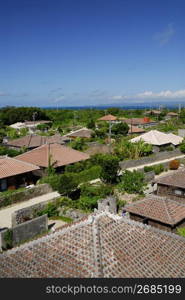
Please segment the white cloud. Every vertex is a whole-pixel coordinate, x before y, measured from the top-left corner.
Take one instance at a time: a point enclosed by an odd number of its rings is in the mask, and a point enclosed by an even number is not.
[[[168,43],[175,33],[175,31],[172,23],[171,23],[169,24],[168,24],[167,28],[166,28],[161,32],[157,33],[154,35],[154,39],[158,41],[161,46],[162,46]]]
[[[166,99],[173,98],[185,98],[185,90],[181,90],[173,91],[169,90],[165,90],[158,93],[155,93],[151,91],[146,91],[142,93],[137,94],[133,97],[140,98],[163,98],[161,99],[168,98]]]

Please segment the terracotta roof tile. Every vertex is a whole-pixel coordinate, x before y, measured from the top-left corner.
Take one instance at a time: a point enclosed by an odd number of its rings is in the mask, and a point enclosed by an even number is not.
[[[0,158],[0,179],[1,179],[13,176],[24,173],[25,173],[40,169],[39,168],[39,167],[32,164],[17,160],[18,159],[7,157],[3,158]]]
[[[174,234],[168,233],[137,222],[132,221],[124,217],[120,217],[105,212],[89,216],[88,218],[76,224],[69,226],[35,241],[30,242],[19,247],[0,254],[0,278],[13,277],[71,277],[75,278],[96,277],[118,277],[123,278],[127,277],[132,278],[145,277],[173,277],[185,277],[185,239]]]
[[[103,121],[113,121],[117,120],[117,117],[114,116],[110,114],[108,115],[106,115],[98,119],[98,120]]]
[[[162,184],[164,185],[177,187],[185,189],[185,170],[179,170],[175,171],[171,174],[164,176],[162,176],[154,181],[155,183]]]
[[[81,128],[81,129],[71,132],[65,135],[68,137],[76,137],[87,138],[91,138],[91,134],[93,133],[93,130],[85,128]]]
[[[51,156],[52,163],[54,163],[54,167],[58,167],[63,166],[77,162],[84,160],[89,159],[89,155],[85,153],[72,149],[72,148],[57,144],[47,144],[29,151],[15,157],[19,160],[31,163],[41,167],[48,167],[49,157],[50,154]]]
[[[137,201],[129,205],[125,206],[125,210],[131,213],[136,214],[140,216],[159,221],[166,224],[170,225],[174,225],[181,221],[181,220],[185,219],[185,204],[182,204],[164,197],[160,197],[152,195],[142,199],[144,200]]]

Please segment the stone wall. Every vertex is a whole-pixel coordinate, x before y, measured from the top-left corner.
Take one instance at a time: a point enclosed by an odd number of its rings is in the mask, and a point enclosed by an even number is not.
[[[143,157],[137,160],[127,160],[120,162],[120,166],[122,170],[129,168],[136,167],[137,167],[141,165],[147,164],[155,162],[162,160],[169,159],[176,156],[183,155],[180,151],[181,150],[177,149],[173,151],[168,151],[160,152],[156,153],[151,156],[147,157]]]
[[[99,200],[98,203],[98,211],[103,211],[107,209],[108,209],[109,212],[115,214],[117,213],[117,207],[116,198],[114,197],[107,197],[107,198]]]
[[[43,216],[38,217],[31,220],[18,225],[13,228],[12,227],[13,237],[13,246],[15,246],[30,239],[31,239],[40,234],[47,232],[48,228],[48,219],[47,215],[43,215]]]
[[[31,239],[32,239],[37,236],[46,232],[47,232],[48,228],[48,219],[47,215],[43,215],[43,216],[38,217],[31,220],[23,223],[16,226],[10,231],[11,230],[7,229],[0,231],[0,250],[7,249],[8,245],[8,242],[6,237],[7,233],[11,232],[11,243],[12,247],[16,246]]]
[[[14,227],[19,224],[23,223],[32,219],[36,217],[37,217],[38,213],[47,207],[48,203],[54,203],[56,202],[58,198],[54,198],[56,199],[50,200],[44,201],[44,202],[33,205],[16,211],[13,213],[12,214],[12,227]]]
[[[40,196],[47,193],[52,192],[52,188],[47,184],[39,184],[41,185],[37,185],[32,188],[29,188],[22,191],[18,191],[11,194],[5,195],[0,195],[0,208],[2,207],[16,203],[22,202],[30,199],[36,197]]]

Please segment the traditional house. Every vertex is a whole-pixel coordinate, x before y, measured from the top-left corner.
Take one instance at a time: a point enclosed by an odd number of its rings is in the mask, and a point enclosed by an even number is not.
[[[151,118],[145,117],[143,118],[136,118],[124,119],[123,121],[128,124],[135,126],[141,127],[142,128],[146,128],[157,125],[157,122],[150,119]]]
[[[56,134],[52,136],[45,136],[35,135],[31,134],[17,139],[7,141],[3,143],[3,145],[9,147],[9,148],[18,149],[26,148],[27,150],[31,150],[35,148],[39,147],[45,144],[53,144],[51,143],[63,144],[67,143],[69,140],[69,138],[67,137],[62,137],[61,135],[57,134]]]
[[[171,119],[178,118],[178,113],[173,112],[169,112],[169,114],[168,112],[165,119],[167,120]]]
[[[71,139],[82,138],[87,139],[91,138],[93,131],[93,130],[86,128],[83,128],[79,129],[75,131],[69,133],[64,136],[68,138]]]
[[[129,124],[128,127],[129,125],[129,129],[128,133],[129,135],[134,134],[139,134],[137,135],[145,133],[145,130],[142,128],[138,128],[140,127],[134,126]]]
[[[66,165],[68,165],[81,161],[89,159],[89,155],[85,153],[75,150],[69,147],[57,144],[46,144],[42,146],[41,146],[30,151],[24,153],[20,155],[16,156],[16,159],[33,164],[40,167],[43,171],[44,170],[49,167],[49,164],[53,166],[58,172],[62,171]]]
[[[38,178],[36,172],[39,168],[39,167],[30,163],[21,161],[16,159],[17,158],[11,158],[6,156],[0,158],[0,191],[4,191],[8,189],[14,189],[31,184],[36,182]]]
[[[145,133],[141,135],[130,140],[133,143],[137,142],[141,140],[142,140],[147,143],[153,145],[153,148],[154,152],[160,151],[160,148],[163,147],[171,146],[171,147],[175,148],[182,142],[183,138],[178,136],[171,133],[167,134],[156,130],[152,130],[150,131]]]
[[[101,212],[90,215],[77,222],[63,227],[52,233],[13,249],[0,254],[0,278],[50,278],[54,277],[59,278],[180,278],[185,277],[185,239],[177,235],[149,226],[131,220],[126,217],[122,217],[106,212]]]
[[[151,115],[158,116],[162,113],[161,112],[160,110],[149,110],[151,111],[146,111],[145,114],[147,115]]]
[[[185,204],[177,202],[168,198],[164,197],[160,197],[153,195],[151,195],[139,201],[136,201],[124,207],[125,211],[129,212],[130,218],[133,220],[137,221],[168,231],[172,232],[176,232],[177,228],[181,227],[185,227]]]
[[[117,120],[117,117],[114,116],[110,114],[108,115],[106,115],[98,119],[98,121],[104,121],[113,122]]]
[[[175,171],[171,174],[163,176],[161,176],[153,182],[153,184],[157,184],[157,187],[156,194],[160,196],[165,196],[169,198],[185,204],[185,170],[183,169],[184,170],[179,170]]]

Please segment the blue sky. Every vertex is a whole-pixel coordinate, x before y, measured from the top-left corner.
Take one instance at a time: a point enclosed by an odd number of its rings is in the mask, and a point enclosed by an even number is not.
[[[150,103],[175,101],[179,104],[185,102],[185,0],[157,0],[153,1],[137,0],[26,0],[7,0],[1,1],[0,18],[0,106],[9,105],[65,106],[82,105],[91,105],[119,103]]]

